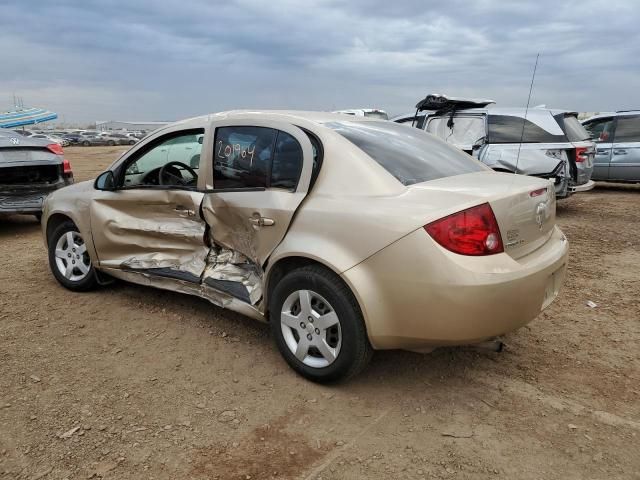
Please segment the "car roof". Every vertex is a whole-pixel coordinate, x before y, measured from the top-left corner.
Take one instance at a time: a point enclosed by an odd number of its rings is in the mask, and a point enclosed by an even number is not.
[[[589,121],[601,118],[612,117],[616,116],[640,114],[640,110],[619,110],[614,112],[602,112],[592,116],[582,121],[583,123]]]
[[[285,110],[234,110],[215,113],[185,119],[167,125],[155,131],[157,132],[172,129],[178,126],[185,128],[201,128],[208,123],[217,120],[232,119],[256,119],[282,121],[292,123],[301,122],[320,126],[325,123],[336,121],[367,122],[376,122],[385,121],[373,117],[347,116],[344,114],[330,112]]]
[[[45,139],[28,137],[20,135],[20,134],[12,130],[0,128],[0,146],[5,147],[14,147],[18,148],[29,147],[45,147],[51,143],[49,140]],[[16,145],[10,142],[10,138],[18,138],[19,143]]]

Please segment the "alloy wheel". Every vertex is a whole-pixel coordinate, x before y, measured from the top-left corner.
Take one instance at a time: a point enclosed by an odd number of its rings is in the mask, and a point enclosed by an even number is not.
[[[73,231],[69,231],[59,237],[56,244],[55,251],[55,257],[56,265],[60,273],[67,279],[71,281],[76,282],[83,280],[89,273],[91,269],[91,261],[87,251],[85,243],[80,233]]]
[[[311,290],[297,290],[289,295],[283,304],[280,317],[281,329],[286,345],[299,361],[312,368],[323,368],[333,363],[339,355],[342,343],[342,335],[340,321],[334,309],[326,299]]]

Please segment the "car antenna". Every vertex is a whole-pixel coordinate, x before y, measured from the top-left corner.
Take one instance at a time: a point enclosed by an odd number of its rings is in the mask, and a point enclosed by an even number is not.
[[[532,76],[529,93],[522,125],[521,136],[517,154],[516,162],[515,171],[514,173],[518,174],[518,165],[520,153],[523,141],[528,112],[529,107],[531,98],[532,90],[536,73],[540,53],[538,53],[536,57],[535,63]]]

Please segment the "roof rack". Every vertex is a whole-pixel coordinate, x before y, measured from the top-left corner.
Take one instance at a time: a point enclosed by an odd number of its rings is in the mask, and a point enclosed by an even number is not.
[[[488,99],[475,99],[459,97],[454,97],[438,94],[430,94],[416,104],[417,111],[430,110],[447,110],[452,109],[459,110],[473,108],[480,108],[485,107],[490,104],[495,104],[495,101]]]

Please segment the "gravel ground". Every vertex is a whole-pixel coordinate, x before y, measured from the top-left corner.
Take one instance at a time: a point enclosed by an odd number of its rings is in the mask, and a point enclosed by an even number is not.
[[[122,283],[81,295],[60,288],[49,272],[39,226],[32,217],[2,217],[0,226],[0,479],[75,479],[98,478],[139,479],[341,479],[374,478],[529,479],[640,478],[640,187],[604,185],[559,204],[558,221],[572,243],[567,283],[556,302],[528,326],[506,336],[507,349],[501,354],[462,348],[439,349],[428,355],[399,352],[378,352],[368,370],[345,385],[319,386],[302,380],[287,367],[272,344],[266,326],[220,309],[200,299]],[[123,151],[123,147],[67,148],[77,180],[92,178]]]

